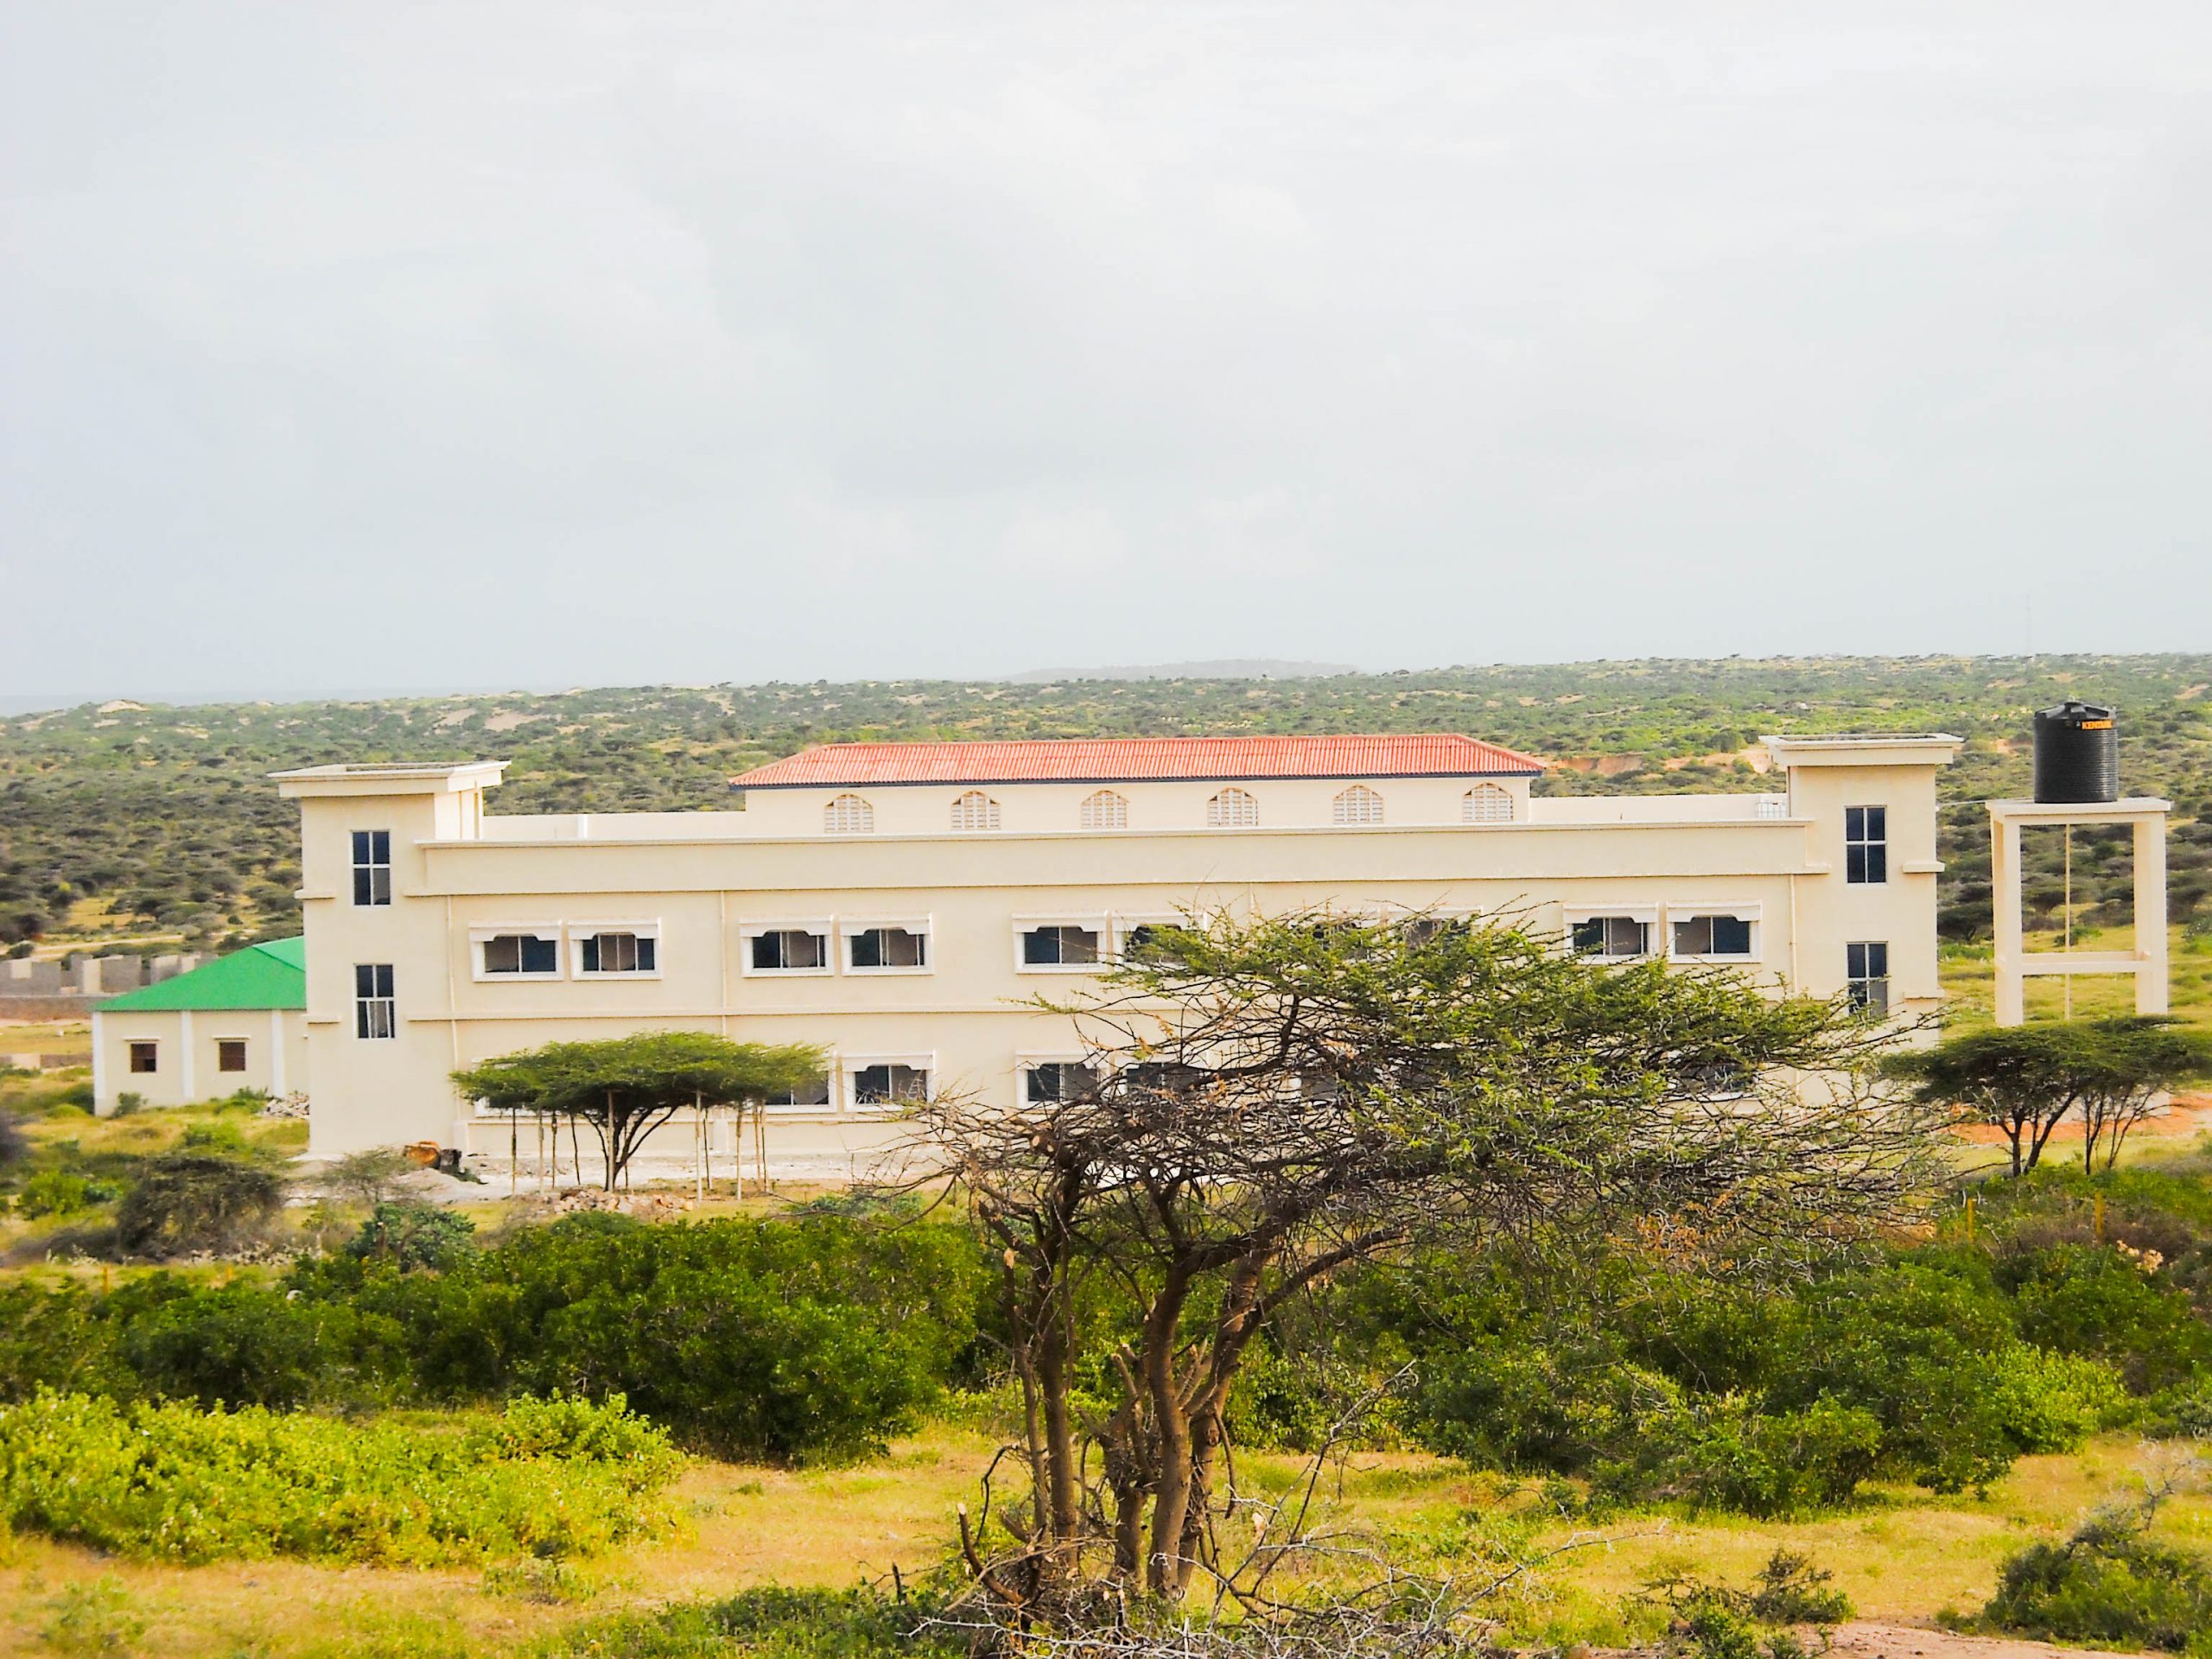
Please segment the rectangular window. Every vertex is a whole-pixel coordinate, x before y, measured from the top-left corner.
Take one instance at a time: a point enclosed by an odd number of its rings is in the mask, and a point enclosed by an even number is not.
[[[857,1109],[924,1102],[928,1098],[930,1078],[929,1070],[897,1062],[856,1066],[852,1071],[852,1101]]]
[[[1020,934],[1021,962],[1024,966],[1067,966],[1096,964],[1100,959],[1101,931],[1096,927],[1052,924],[1029,927]]]
[[[357,830],[351,833],[353,874],[353,903],[358,906],[381,906],[391,905],[391,836],[388,830]]]
[[[1847,884],[1879,885],[1886,882],[1886,807],[1876,805],[1845,808],[1847,876]]]
[[[1648,953],[1650,923],[1626,915],[1591,916],[1573,924],[1572,942],[1573,950],[1580,954],[1619,959],[1640,957]]]
[[[760,973],[824,971],[830,966],[827,934],[801,928],[767,930],[751,936],[747,942],[749,971]]]
[[[1081,1062],[1056,1061],[1026,1064],[1020,1067],[1023,1101],[1029,1104],[1060,1103],[1081,1099],[1096,1086],[1097,1074],[1094,1067]]]
[[[1886,942],[1856,942],[1847,944],[1847,994],[1850,1007],[1876,1015],[1885,1014],[1889,1010],[1890,993],[1888,945]]]
[[[217,1068],[219,1072],[244,1072],[247,1068],[247,1046],[245,1039],[223,1039],[217,1041]]]
[[[532,934],[499,934],[481,940],[481,971],[485,976],[553,976],[559,973],[557,939]]]
[[[580,940],[580,972],[594,976],[649,975],[658,973],[656,938],[629,931],[612,931],[586,935]]]
[[[128,1070],[134,1074],[151,1074],[157,1071],[158,1045],[153,1040],[135,1040],[128,1044]]]
[[[391,964],[357,964],[354,969],[357,1038],[362,1039],[392,1039],[397,1036],[394,969]]]
[[[1753,953],[1751,921],[1728,915],[1696,915],[1673,921],[1673,955],[1688,957],[1750,957]]]
[[[766,1110],[777,1112],[825,1112],[831,1109],[830,1077],[826,1072],[809,1079],[798,1087],[770,1094],[764,1098],[763,1106]]]
[[[855,971],[919,969],[928,967],[928,936],[926,931],[901,926],[887,925],[856,929],[847,932],[848,967]]]

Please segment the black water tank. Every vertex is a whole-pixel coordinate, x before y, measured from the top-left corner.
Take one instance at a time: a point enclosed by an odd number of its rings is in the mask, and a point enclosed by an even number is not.
[[[2037,803],[2094,804],[2115,801],[2119,793],[2117,735],[2113,709],[2069,698],[2060,705],[2035,713],[2033,757],[2034,798]]]

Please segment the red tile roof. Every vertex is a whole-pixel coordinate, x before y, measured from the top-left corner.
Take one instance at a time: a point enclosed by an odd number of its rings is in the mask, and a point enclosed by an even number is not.
[[[937,784],[1531,775],[1544,764],[1526,754],[1454,734],[1329,736],[1263,736],[998,741],[835,744],[819,747],[738,775],[729,781],[736,789]]]

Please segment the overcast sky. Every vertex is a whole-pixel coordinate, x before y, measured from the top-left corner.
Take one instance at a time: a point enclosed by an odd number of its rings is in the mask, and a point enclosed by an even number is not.
[[[1312,657],[1378,667],[1625,655],[2020,650],[2069,650],[2212,649],[2212,5],[2177,3],[1500,3],[1107,6],[900,4],[182,4],[10,0],[0,29],[0,690],[175,696],[276,690],[895,677],[1224,656]]]

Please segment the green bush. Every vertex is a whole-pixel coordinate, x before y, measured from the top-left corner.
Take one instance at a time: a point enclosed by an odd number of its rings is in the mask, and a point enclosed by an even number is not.
[[[393,1395],[405,1360],[392,1351],[397,1332],[389,1321],[365,1319],[346,1304],[289,1299],[280,1291],[258,1286],[239,1285],[218,1287],[192,1287],[129,1317],[117,1333],[117,1356],[133,1375],[142,1393],[214,1407],[220,1405],[285,1407],[315,1402],[363,1404]]]
[[[449,1210],[419,1200],[386,1200],[379,1203],[346,1249],[354,1257],[387,1262],[401,1270],[448,1268],[474,1250],[474,1222]]]
[[[2005,1433],[2024,1453],[2044,1453],[2075,1452],[2091,1433],[2120,1419],[2128,1408],[2129,1396],[2121,1377],[2106,1362],[2076,1355],[2063,1354],[2016,1341],[1993,1356],[1988,1367],[1990,1398]]]
[[[117,1242],[132,1254],[164,1256],[225,1249],[264,1232],[279,1213],[286,1189],[279,1174],[257,1161],[200,1151],[182,1150],[150,1157],[117,1211]]]
[[[354,1427],[330,1419],[256,1408],[209,1413],[181,1404],[124,1406],[79,1395],[41,1394],[29,1402],[0,1408],[0,1512],[14,1526],[120,1554],[190,1563],[276,1556],[370,1564],[420,1566],[531,1555],[550,1558],[592,1554],[667,1522],[655,1497],[682,1461],[657,1430],[630,1419],[619,1395],[599,1406],[518,1400],[499,1423],[455,1434],[396,1426]]]
[[[2197,1316],[2190,1297],[2111,1249],[2083,1244],[2062,1244],[2036,1253],[2012,1265],[2021,1336],[2044,1348],[2104,1359],[2118,1368],[2133,1391],[2147,1394],[2185,1381],[2212,1361],[2212,1328]]]
[[[2011,1557],[2000,1570],[1998,1589],[1982,1612],[1983,1621],[1993,1627],[2038,1638],[2212,1656],[2212,1559],[2148,1540],[2137,1524],[2105,1519],[2088,1522],[2064,1543],[2037,1543]]]
[[[1685,1413],[1672,1424],[1647,1424],[1633,1462],[1600,1465],[1597,1484],[1599,1491],[1619,1498],[1658,1497],[1682,1500],[1695,1509],[1722,1510],[1764,1517],[1796,1516],[1845,1504],[1876,1471],[1884,1443],[1883,1426],[1871,1411],[1824,1398],[1801,1410],[1767,1414],[1737,1396],[1726,1396]]]
[[[68,1171],[50,1168],[38,1171],[24,1179],[15,1205],[20,1215],[32,1218],[64,1216],[78,1213],[113,1195],[112,1189],[96,1185],[84,1176]]]

